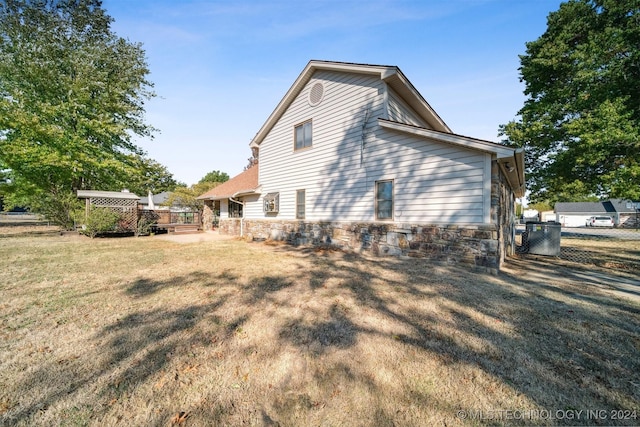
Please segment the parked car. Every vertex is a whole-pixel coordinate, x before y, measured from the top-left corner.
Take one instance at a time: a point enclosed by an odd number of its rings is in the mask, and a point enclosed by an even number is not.
[[[586,225],[588,227],[612,227],[614,226],[614,222],[612,217],[608,216],[592,216],[587,220]]]

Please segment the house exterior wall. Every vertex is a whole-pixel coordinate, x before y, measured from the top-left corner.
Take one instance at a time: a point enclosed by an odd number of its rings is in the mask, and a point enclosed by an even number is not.
[[[296,245],[331,245],[358,252],[366,251],[379,256],[392,255],[402,255],[420,258],[425,258],[448,263],[460,263],[470,265],[477,270],[496,273],[507,255],[515,254],[515,196],[508,186],[495,161],[491,165],[491,190],[490,222],[485,224],[468,224],[409,222],[398,221],[388,222],[356,221],[331,221],[301,220],[277,218],[267,219],[256,218],[234,219],[221,219],[220,232],[224,234],[241,235],[249,240],[271,240],[284,241]]]
[[[463,262],[491,272],[497,271],[505,255],[515,251],[515,233],[514,196],[494,157],[488,153],[426,139],[422,137],[380,127],[377,118],[383,118],[423,127],[429,127],[410,107],[379,78],[362,74],[317,71],[260,143],[259,195],[245,200],[244,219],[228,219],[226,201],[221,202],[220,233],[242,235],[247,238],[282,240],[297,244],[331,244],[358,251],[367,250],[379,255],[405,255],[430,258],[448,262]],[[375,221],[375,185],[378,180],[394,180],[394,201],[393,220]],[[312,120],[312,147],[294,151],[294,126]],[[279,212],[266,214],[263,209],[264,194],[279,192]],[[324,84],[323,100],[313,107],[308,100],[309,89],[318,81]],[[305,219],[296,219],[296,190],[306,190]]]
[[[416,114],[412,110],[401,97],[390,88],[388,88],[388,116],[389,120],[413,125],[431,129],[427,122],[422,119]]]
[[[280,192],[280,209],[277,218],[295,219],[295,195],[297,189],[305,189],[307,202],[307,220],[325,220],[340,215],[345,219],[359,220],[369,218],[371,211],[368,203],[361,200],[365,187],[358,188],[358,184],[366,179],[365,170],[358,168],[363,122],[368,110],[367,127],[373,126],[375,119],[383,114],[384,85],[380,80],[370,76],[337,73],[324,71],[316,73],[260,145],[260,161],[259,180],[263,195],[272,192]],[[313,144],[310,148],[294,151],[294,126],[310,119],[312,123]],[[311,107],[307,100],[309,88],[317,81],[324,83],[324,99],[318,106]],[[251,209],[248,218],[265,218],[260,198],[257,210]],[[345,186],[352,186],[353,192],[337,198],[328,193],[332,187],[331,194],[336,195]],[[339,183],[333,176],[328,178],[332,171],[334,175],[340,174]]]
[[[394,221],[440,224],[489,224],[490,194],[489,180],[491,155],[440,143],[427,141],[419,137],[383,129],[377,123],[377,118],[388,116],[384,110],[386,85],[375,77],[324,71],[316,73],[260,145],[260,159],[259,182],[262,187],[261,195],[279,191],[280,207],[278,214],[265,215],[262,208],[262,197],[254,203],[248,202],[245,209],[245,218],[296,219],[296,190],[306,190],[306,221],[373,221],[375,217],[375,182],[381,180],[394,179]],[[388,104],[394,118],[408,123],[425,125],[396,94],[389,96]],[[313,139],[312,148],[294,151],[294,125],[312,119]],[[309,88],[320,80],[324,85],[324,99],[318,106],[311,107],[307,100]]]

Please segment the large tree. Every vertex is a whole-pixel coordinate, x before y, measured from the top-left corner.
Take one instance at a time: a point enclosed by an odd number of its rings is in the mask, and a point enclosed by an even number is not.
[[[533,201],[549,200],[553,201],[584,200],[590,197],[617,197],[625,199],[640,199],[640,3],[636,0],[572,0],[560,5],[559,10],[548,15],[547,31],[537,40],[526,44],[526,54],[521,56],[520,78],[525,84],[526,101],[519,113],[519,118],[501,127],[502,134],[508,137],[507,144],[525,147],[529,190]]]
[[[145,154],[132,140],[133,136],[148,137],[155,130],[144,122],[144,102],[154,96],[152,83],[146,79],[149,72],[144,51],[140,44],[130,42],[116,35],[110,27],[113,20],[102,7],[100,0],[1,0],[0,5],[0,169],[8,169],[15,178],[14,182],[29,185],[35,198],[67,194],[79,189],[119,190],[146,181],[153,168],[159,176],[167,172],[162,166],[145,158]]]
[[[154,160],[146,157],[137,156],[131,160],[133,164],[137,164],[136,169],[138,173],[129,179],[128,189],[138,195],[142,196],[146,195],[149,191],[155,194],[166,191],[173,191],[179,184],[165,166]]]
[[[221,183],[225,182],[229,180],[229,176],[227,173],[219,171],[220,170],[215,170],[210,172],[209,172],[201,179],[200,179],[198,183],[201,184],[206,182],[211,183]]]
[[[208,173],[195,184],[188,187],[187,185],[178,185],[169,196],[165,203],[167,206],[177,205],[188,208],[193,211],[201,212],[204,206],[204,202],[196,198],[215,187],[229,180],[229,176],[227,173],[215,170]]]

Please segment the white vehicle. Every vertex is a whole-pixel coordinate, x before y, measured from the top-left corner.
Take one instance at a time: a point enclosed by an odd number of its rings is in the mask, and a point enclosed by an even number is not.
[[[612,227],[614,226],[614,222],[612,217],[608,216],[592,216],[587,220],[586,225],[588,227]]]

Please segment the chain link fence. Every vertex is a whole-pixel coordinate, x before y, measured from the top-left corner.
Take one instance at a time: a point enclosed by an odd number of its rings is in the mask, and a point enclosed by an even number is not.
[[[34,223],[48,223],[45,218],[40,215],[27,212],[0,212],[0,223],[15,223],[19,224]]]
[[[554,222],[532,222],[518,225],[516,231],[517,255],[524,258],[543,256],[553,259],[580,264],[586,267],[593,266],[619,270],[631,273],[638,272],[640,282],[640,229],[637,225],[633,227],[579,226],[567,226]]]

